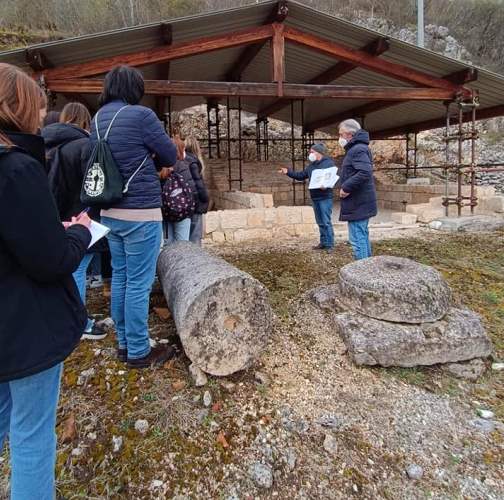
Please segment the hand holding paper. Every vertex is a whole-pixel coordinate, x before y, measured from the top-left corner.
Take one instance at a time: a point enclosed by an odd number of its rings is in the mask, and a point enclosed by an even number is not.
[[[338,181],[339,177],[337,174],[337,167],[330,167],[332,168],[321,169],[317,169],[313,170],[310,181],[309,185],[309,189],[332,189]]]
[[[110,232],[109,228],[99,223],[92,220],[91,223],[89,230],[90,230],[92,238],[90,243],[88,247],[89,248],[94,245],[97,241],[104,237]]]

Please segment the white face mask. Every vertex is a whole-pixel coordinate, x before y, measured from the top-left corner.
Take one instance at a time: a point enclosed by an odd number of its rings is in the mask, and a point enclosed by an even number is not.
[[[309,153],[308,160],[311,162],[313,162],[317,160],[317,156],[316,154],[312,152],[313,153]]]
[[[348,144],[348,140],[342,137],[340,137],[338,141],[341,147],[343,148]]]

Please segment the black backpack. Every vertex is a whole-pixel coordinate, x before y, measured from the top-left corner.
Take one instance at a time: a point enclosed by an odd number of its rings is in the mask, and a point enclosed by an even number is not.
[[[180,173],[172,172],[164,184],[162,192],[162,208],[164,219],[171,222],[178,222],[184,219],[192,217],[195,211],[196,206],[194,194],[191,188]]]
[[[127,107],[127,105],[122,107],[116,112],[111,121],[104,136],[100,137],[98,125],[98,117],[99,111],[95,116],[95,124],[98,142],[93,149],[88,162],[84,176],[80,198],[82,203],[86,206],[100,206],[104,207],[111,206],[120,201],[127,192],[131,181],[144,165],[148,157],[148,154],[126,183],[125,183],[111,152],[110,147],[107,141],[110,131],[115,120],[119,113]]]

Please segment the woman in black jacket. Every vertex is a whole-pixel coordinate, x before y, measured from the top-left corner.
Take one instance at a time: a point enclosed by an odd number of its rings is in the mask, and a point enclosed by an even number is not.
[[[0,64],[0,313],[2,319],[0,323],[0,451],[8,433],[9,438],[11,469],[11,499],[16,500],[54,500],[54,473],[56,453],[55,422],[62,362],[74,349],[78,343],[86,322],[86,311],[80,299],[72,274],[77,268],[91,239],[89,230],[90,220],[87,215],[72,219],[65,229],[60,220],[45,174],[43,139],[35,134],[39,124],[39,111],[45,104],[45,97],[33,79],[15,67],[7,64]]]
[[[190,171],[195,185],[195,191],[196,207],[195,212],[191,219],[190,237],[189,240],[194,243],[201,245],[203,233],[203,214],[207,213],[209,205],[209,198],[208,191],[205,184],[203,176],[204,168],[204,162],[199,143],[197,139],[193,136],[188,136],[185,141],[186,159],[189,164]]]
[[[41,134],[44,139],[46,148],[46,158],[49,169],[49,184],[53,193],[61,220],[67,222],[87,208],[80,201],[81,188],[89,155],[89,135],[91,116],[86,107],[82,103],[73,102],[66,104],[60,115],[59,122],[47,126],[42,129]],[[77,285],[82,302],[86,305],[86,276],[87,270],[96,252],[101,250],[107,251],[108,247],[105,239],[101,240],[88,251],[73,275]],[[97,340],[105,338],[106,332],[94,322],[89,316],[82,338],[86,339]],[[99,210],[90,211],[90,215],[94,220],[99,220]]]

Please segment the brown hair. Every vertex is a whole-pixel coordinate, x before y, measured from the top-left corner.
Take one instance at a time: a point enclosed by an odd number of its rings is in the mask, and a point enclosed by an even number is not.
[[[87,108],[83,104],[76,102],[72,102],[65,105],[61,113],[59,120],[60,123],[66,123],[75,125],[87,131],[91,130],[90,129],[91,116]]]
[[[201,150],[199,142],[195,136],[190,135],[186,138],[185,143],[185,147],[186,151],[196,156],[200,163],[202,168],[202,172],[204,171],[205,167],[204,159]]]
[[[185,145],[183,140],[182,140],[178,135],[174,137],[173,141],[176,147],[177,151],[177,159],[179,160],[183,160],[184,158]]]
[[[32,78],[16,67],[12,65],[4,63],[0,63],[0,142],[7,145],[12,145],[12,143],[3,132],[10,129],[30,133],[36,133],[40,124],[40,110],[47,105],[46,97],[42,90]]]

